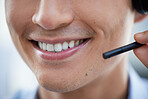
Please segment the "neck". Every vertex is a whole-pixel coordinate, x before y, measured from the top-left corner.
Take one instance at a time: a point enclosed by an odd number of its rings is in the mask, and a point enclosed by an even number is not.
[[[98,79],[97,79],[91,83],[87,85],[86,86],[81,88],[74,91],[69,92],[65,93],[58,93],[49,91],[41,87],[39,87],[39,92],[41,99],[125,99],[127,98],[128,80],[128,76],[127,69],[126,58],[124,61],[120,62],[118,66],[117,66],[110,72],[106,75]]]

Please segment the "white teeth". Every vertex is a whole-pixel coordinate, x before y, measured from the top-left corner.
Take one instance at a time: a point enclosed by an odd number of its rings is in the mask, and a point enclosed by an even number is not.
[[[59,44],[55,44],[54,47],[56,52],[58,52],[62,51],[62,47],[61,43],[57,43]]]
[[[80,44],[84,43],[83,42],[83,40],[80,40]]]
[[[39,47],[42,49],[43,49],[43,46],[41,45],[44,45],[40,42],[38,42]]]
[[[47,50],[47,44],[45,43],[43,43],[43,50]]]
[[[53,44],[47,44],[47,51],[54,51],[54,47]]]
[[[68,42],[64,41],[66,42],[54,44],[50,44],[39,42],[38,43],[39,48],[45,51],[58,52],[62,52],[60,51],[66,50],[69,48],[67,47],[72,48],[79,45],[83,43],[83,40],[79,40],[75,41],[73,40],[69,42],[69,45]]]
[[[64,51],[65,50],[68,49],[68,43],[66,42],[64,42],[62,47]]]
[[[71,48],[75,47],[74,46],[74,41],[70,41],[69,46]]]
[[[79,44],[79,40],[77,40],[75,44],[75,46],[78,46]]]

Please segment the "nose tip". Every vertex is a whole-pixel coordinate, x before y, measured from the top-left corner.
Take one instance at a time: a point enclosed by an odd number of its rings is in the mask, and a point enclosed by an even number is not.
[[[65,26],[71,23],[73,19],[73,18],[72,14],[67,14],[69,13],[65,14],[65,12],[62,16],[62,14],[55,14],[53,15],[45,13],[46,14],[37,14],[33,15],[32,20],[34,24],[37,24],[43,28],[47,30],[50,30]]]

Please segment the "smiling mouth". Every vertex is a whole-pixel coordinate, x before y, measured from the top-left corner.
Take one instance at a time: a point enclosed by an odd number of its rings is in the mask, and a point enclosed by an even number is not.
[[[54,53],[60,53],[60,52],[68,50],[81,45],[82,44],[83,44],[89,40],[90,39],[79,39],[81,40],[76,40],[66,41],[59,43],[52,44],[40,41],[30,41],[34,44],[41,50]]]
[[[33,45],[36,51],[36,54],[40,56],[42,58],[46,60],[60,60],[65,59],[73,55],[78,51],[84,47],[90,40],[90,38],[86,38],[88,39],[70,40],[64,41],[60,41],[60,43],[53,41],[55,42],[51,41],[53,42],[49,41],[37,41],[31,40],[31,42]]]

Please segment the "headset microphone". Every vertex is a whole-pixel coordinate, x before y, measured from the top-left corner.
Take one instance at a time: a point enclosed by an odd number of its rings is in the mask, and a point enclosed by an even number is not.
[[[148,12],[148,0],[132,0],[133,7],[140,13],[143,14],[147,14]]]

